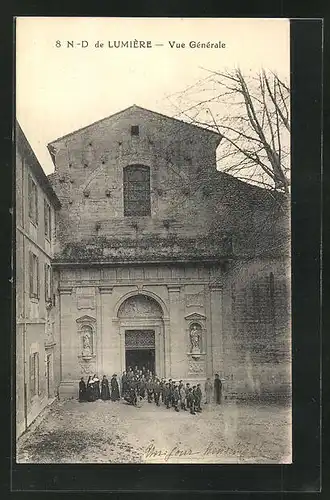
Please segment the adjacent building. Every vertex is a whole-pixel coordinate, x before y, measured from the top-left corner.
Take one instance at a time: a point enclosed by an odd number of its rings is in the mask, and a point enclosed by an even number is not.
[[[55,318],[54,309],[56,305],[52,277],[52,261],[54,253],[55,229],[60,202],[42,168],[32,150],[18,122],[16,128],[16,168],[15,172],[16,184],[16,278],[15,283],[16,297],[16,432],[18,437],[25,430],[47,404],[52,401],[57,393],[60,380],[59,370],[60,364],[59,356],[60,346],[54,324]]]

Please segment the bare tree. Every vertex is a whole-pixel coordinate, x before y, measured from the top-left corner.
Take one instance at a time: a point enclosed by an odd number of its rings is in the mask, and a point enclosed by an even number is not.
[[[175,107],[175,117],[184,119],[194,124],[203,126],[216,131],[223,137],[218,150],[218,169],[231,174],[242,180],[270,189],[280,191],[288,195],[290,184],[290,114],[289,110],[290,102],[290,89],[286,82],[279,78],[274,72],[262,70],[259,74],[252,74],[245,76],[240,69],[221,72],[207,70],[209,76],[181,92],[168,96],[171,105]]]

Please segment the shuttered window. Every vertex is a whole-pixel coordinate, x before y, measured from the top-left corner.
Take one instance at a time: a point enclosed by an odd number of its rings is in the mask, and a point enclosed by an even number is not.
[[[45,298],[46,302],[50,302],[52,299],[52,272],[51,267],[50,265],[46,263],[44,266],[45,284]]]
[[[38,257],[32,252],[30,252],[29,257],[29,273],[30,293],[30,297],[37,298],[39,298],[39,264]]]
[[[45,235],[50,241],[51,239],[51,211],[50,206],[46,200],[44,200],[44,229]]]
[[[28,184],[29,206],[29,216],[32,222],[37,225],[38,223],[38,195],[37,186],[35,182],[33,180],[31,176],[29,176],[28,179]]]
[[[150,171],[149,167],[141,165],[131,165],[124,168],[124,216],[149,216],[151,213],[150,188]]]

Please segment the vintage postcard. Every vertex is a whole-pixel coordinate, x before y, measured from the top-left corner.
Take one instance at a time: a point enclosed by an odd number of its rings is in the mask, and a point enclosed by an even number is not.
[[[16,22],[16,359],[16,462],[21,463],[72,463],[287,464],[292,462],[291,422],[290,193],[290,27],[288,19],[233,19],[17,17]]]

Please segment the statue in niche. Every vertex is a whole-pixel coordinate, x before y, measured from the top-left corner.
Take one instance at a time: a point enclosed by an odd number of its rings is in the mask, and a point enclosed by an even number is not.
[[[85,357],[90,357],[92,356],[91,337],[91,331],[90,327],[85,327],[83,335],[83,347],[82,356]]]
[[[196,354],[200,354],[201,350],[201,329],[200,325],[195,324],[191,326],[190,332],[191,352],[191,353]]]

